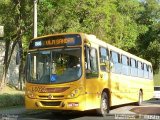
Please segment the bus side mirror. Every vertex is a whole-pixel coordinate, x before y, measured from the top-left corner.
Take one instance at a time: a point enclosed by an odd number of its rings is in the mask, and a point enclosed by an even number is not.
[[[112,69],[113,67],[113,62],[107,60],[105,63],[105,64],[108,69]]]
[[[114,65],[113,62],[110,61],[110,69],[112,69]]]
[[[110,65],[110,61],[107,60],[105,63],[105,64],[108,69]]]

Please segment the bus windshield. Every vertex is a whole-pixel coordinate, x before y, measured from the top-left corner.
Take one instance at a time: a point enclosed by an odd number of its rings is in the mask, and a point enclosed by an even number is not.
[[[40,51],[32,52],[28,53],[27,62],[27,81],[31,83],[43,84],[47,84],[62,83],[69,82],[77,80],[81,77],[82,72],[81,68],[81,48],[64,48],[62,49],[57,49]]]

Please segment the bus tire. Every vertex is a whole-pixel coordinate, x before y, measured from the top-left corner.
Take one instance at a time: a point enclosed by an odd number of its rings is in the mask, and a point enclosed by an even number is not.
[[[105,117],[106,116],[108,115],[109,111],[109,97],[107,93],[105,92],[103,92],[101,96],[100,109],[98,109],[98,114],[99,114]]]
[[[141,106],[143,101],[143,94],[141,90],[139,92],[138,104],[137,102],[138,106]]]

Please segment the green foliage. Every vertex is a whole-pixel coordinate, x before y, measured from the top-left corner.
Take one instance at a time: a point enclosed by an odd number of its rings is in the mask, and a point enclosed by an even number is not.
[[[154,70],[158,70],[158,65],[160,62],[160,55],[159,51],[160,39],[160,2],[157,0],[94,0],[39,0],[38,5],[38,36],[49,34],[59,33],[66,32],[82,32],[95,35],[99,38],[109,43],[132,53],[144,58],[152,62],[154,67]],[[17,41],[19,34],[21,40],[23,43],[23,48],[26,52],[29,42],[32,37],[33,21],[33,1],[27,0],[17,1],[19,0],[5,0],[0,2],[0,24],[5,25],[5,41]]]
[[[160,69],[158,73],[154,75],[154,85],[156,86],[160,86]]]
[[[112,37],[112,44],[127,51],[136,47],[136,42],[138,35],[145,32],[145,26],[141,25],[139,26],[136,21],[140,16],[140,13],[143,11],[143,7],[141,7],[139,2],[136,0],[120,0],[122,1],[117,0],[115,1],[116,7],[116,12],[113,13],[114,16],[112,16],[112,23],[113,25],[111,29]],[[138,30],[141,29],[141,31]]]
[[[146,0],[146,1],[141,3],[141,4],[144,8],[144,10],[142,14],[141,12],[141,16],[137,21],[140,25],[144,25],[146,26],[148,30],[145,33],[141,34],[140,35],[137,40],[137,49],[139,52],[138,54],[142,56],[144,58],[152,62],[154,70],[154,74],[155,73],[158,71],[160,62],[160,28],[160,2],[159,2],[156,0]]]
[[[60,1],[56,2],[52,1],[47,1],[40,2],[39,7],[40,12],[39,15],[40,20],[38,25],[40,35],[41,34],[47,34],[63,32],[83,32],[90,33],[94,34],[97,29],[94,28],[101,26],[102,26],[102,20],[105,20],[104,10],[104,3],[103,1],[89,0],[85,1],[73,0],[72,1],[68,0],[69,1]],[[46,8],[41,7],[45,5],[47,6]],[[45,13],[46,14],[41,14],[41,13]],[[48,7],[49,6],[50,9],[48,9]],[[51,7],[52,4],[52,9]]]
[[[31,28],[29,32],[28,27],[29,29],[32,23],[32,15],[33,15],[31,10],[33,6],[29,0],[22,0],[20,3],[18,0],[12,1],[14,0],[6,0],[2,2],[1,0],[0,5],[1,8],[0,11],[1,16],[0,17],[2,20],[0,24],[4,25],[5,35],[4,39],[8,41],[16,41],[22,38],[18,38],[18,36],[22,36],[24,35],[28,36],[32,36],[31,33]]]
[[[8,107],[13,106],[24,105],[24,95],[22,94],[1,94],[0,97],[0,107]]]

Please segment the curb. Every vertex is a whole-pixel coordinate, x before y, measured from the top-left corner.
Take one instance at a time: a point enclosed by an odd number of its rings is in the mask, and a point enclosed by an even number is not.
[[[22,106],[15,106],[13,107],[1,108],[0,110],[0,114],[4,114],[2,115],[7,114],[18,115],[26,112],[27,110]]]
[[[0,115],[30,115],[35,114],[46,111],[47,110],[29,110],[27,109],[23,106],[16,106],[14,107],[1,108],[0,111]]]

